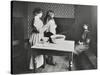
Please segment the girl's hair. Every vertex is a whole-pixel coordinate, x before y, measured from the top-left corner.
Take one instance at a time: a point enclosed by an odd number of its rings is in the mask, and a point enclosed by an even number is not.
[[[53,18],[51,17],[50,13],[54,13],[54,11],[50,10],[49,11],[48,10],[44,19],[44,24],[45,24],[50,20]]]
[[[38,14],[43,12],[41,8],[35,8],[33,12],[33,15],[36,16]]]

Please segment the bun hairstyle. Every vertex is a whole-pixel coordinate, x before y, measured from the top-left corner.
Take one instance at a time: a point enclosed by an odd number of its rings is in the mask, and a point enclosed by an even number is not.
[[[38,14],[43,12],[41,8],[35,8],[33,12],[33,15],[36,16]]]

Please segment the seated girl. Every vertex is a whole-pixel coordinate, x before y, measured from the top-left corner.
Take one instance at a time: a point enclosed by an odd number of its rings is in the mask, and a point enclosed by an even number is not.
[[[51,35],[55,35],[56,33],[56,28],[57,26],[54,19],[54,12],[52,10],[48,10],[50,11],[47,11],[46,17],[44,18],[44,22],[46,26],[47,27],[48,27],[44,33],[45,38],[46,37],[49,37],[49,42],[52,43],[53,43],[51,39]],[[55,64],[53,61],[53,56],[48,56],[47,59],[47,63],[52,65],[56,65]]]

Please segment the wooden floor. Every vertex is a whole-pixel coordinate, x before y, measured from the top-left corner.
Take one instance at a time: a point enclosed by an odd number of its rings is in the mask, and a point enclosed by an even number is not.
[[[37,69],[37,73],[51,72],[55,72],[68,71],[68,61],[67,57],[61,56],[53,56],[54,60],[57,64],[54,66],[46,64],[45,68],[41,68]],[[26,52],[24,53],[23,54],[23,55],[14,57],[13,62],[12,73],[16,74],[31,73],[34,71],[30,70],[29,71],[29,67],[28,63],[26,59],[27,59],[27,56],[24,55],[27,54],[27,52]],[[86,55],[86,54],[83,53],[77,56],[75,54],[74,57],[73,64],[74,64],[72,68],[72,70],[85,70],[96,69],[94,67]]]
[[[68,59],[67,61],[66,57],[62,56],[53,56],[53,60],[56,64],[57,65],[52,65],[46,64],[45,68],[41,68],[38,72],[37,70],[38,73],[45,72],[55,72],[68,71]]]

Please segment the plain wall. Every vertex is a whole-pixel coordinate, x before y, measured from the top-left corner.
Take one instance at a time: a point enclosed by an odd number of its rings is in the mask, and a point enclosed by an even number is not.
[[[27,2],[16,1],[12,1],[12,15],[11,13],[12,17],[12,21],[13,19],[16,20],[14,19],[18,20],[18,18],[23,20],[15,21],[23,24],[20,25],[23,27],[21,31],[17,30],[16,32],[23,32],[23,40],[26,35],[27,37],[27,30],[26,32],[28,23],[27,14],[28,9]],[[17,25],[19,24],[14,24],[14,26]]]
[[[27,32],[28,31],[24,31],[25,28],[27,28],[26,24],[27,26],[27,3],[23,2],[15,1],[11,1],[11,30],[12,28],[11,32],[12,36],[11,34],[11,73],[14,74],[18,73],[21,71],[19,70],[24,70],[25,66],[26,68],[27,53],[27,52],[24,47],[24,37]],[[17,44],[14,45],[13,42],[14,41],[18,40],[16,41],[18,41]]]

